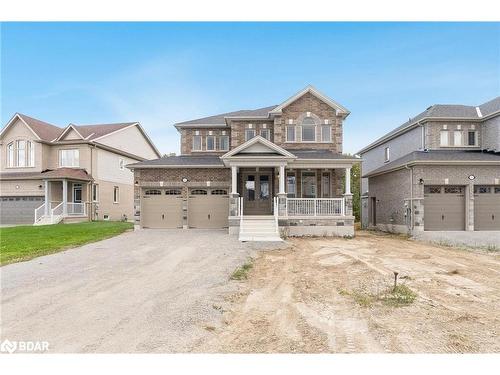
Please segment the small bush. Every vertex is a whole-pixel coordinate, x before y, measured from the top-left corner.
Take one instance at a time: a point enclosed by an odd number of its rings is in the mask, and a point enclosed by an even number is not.
[[[252,268],[253,266],[251,262],[247,262],[240,267],[236,269],[233,273],[230,278],[232,280],[246,280],[248,277],[248,273]]]

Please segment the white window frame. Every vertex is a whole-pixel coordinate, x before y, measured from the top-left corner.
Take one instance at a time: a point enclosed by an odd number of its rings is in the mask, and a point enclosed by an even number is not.
[[[79,149],[60,149],[59,152],[59,166],[62,167],[78,167],[80,166],[79,159]],[[73,164],[64,164],[63,161],[63,153],[66,152],[70,152],[68,151],[72,151],[76,153],[73,156]],[[75,157],[76,154],[76,159]],[[76,160],[76,164],[75,162]]]
[[[27,147],[28,157],[29,162],[27,166],[30,167],[34,167],[35,165],[35,143],[31,141],[27,141],[26,143]]]
[[[120,190],[118,186],[114,186],[113,189],[113,202],[114,204],[118,204],[120,201]]]
[[[463,132],[460,130],[455,130],[453,136],[454,142],[454,146],[457,147],[462,147],[463,145]],[[458,143],[457,141],[458,139]]]
[[[296,127],[293,125],[287,125],[286,128],[286,142],[296,142]],[[293,139],[290,139],[289,136],[290,134],[293,135]]]
[[[216,151],[216,137],[213,135],[210,135],[206,136],[206,151]],[[211,138],[213,147],[211,148],[209,148],[209,138],[210,140]]]
[[[321,125],[321,141],[325,143],[329,143],[332,142],[332,138],[331,134],[332,128],[331,130],[331,125],[326,124],[322,124],[324,125]],[[326,129],[326,133],[325,131]],[[326,134],[326,138],[325,136]]]
[[[270,129],[266,128],[262,128],[264,129],[260,129],[260,136],[268,140],[270,140]],[[267,135],[264,135],[265,134]]]
[[[245,142],[255,137],[256,135],[255,129],[251,128],[247,128],[246,130],[245,128]],[[249,133],[251,133],[254,135],[250,137],[248,137]]]
[[[15,151],[14,142],[10,142],[7,146],[7,166],[12,168],[15,167]]]
[[[123,158],[119,158],[119,169],[123,171],[124,169],[125,171],[125,160]]]
[[[316,135],[317,130],[317,126],[315,123],[314,125],[310,124],[305,124],[307,125],[301,124],[301,141],[304,143],[313,143],[317,142],[317,133]],[[313,132],[314,138],[311,140],[304,140],[304,129],[307,129],[312,127],[313,128]]]
[[[26,167],[27,157],[27,153],[26,144],[27,144],[26,140],[17,140],[16,143],[16,153],[17,167]],[[20,156],[22,154],[22,159],[23,161],[21,165],[20,159],[21,160]],[[22,147],[19,146],[22,145]]]
[[[95,202],[99,202],[99,185],[97,184],[93,184],[92,187],[92,201]]]
[[[449,131],[447,130],[441,130],[440,133],[440,145],[441,147],[445,147],[449,146]],[[446,142],[443,142],[444,141]]]
[[[227,135],[223,135],[219,137],[219,147],[221,151],[228,151],[229,149],[229,136]],[[225,139],[226,141],[226,147],[223,147],[223,143],[222,140]]]
[[[384,150],[384,160],[385,162],[389,162],[390,160],[390,147],[385,147]]]
[[[198,135],[194,134],[192,140],[192,151],[202,151],[203,147],[202,146],[202,136],[200,135]],[[195,145],[195,140],[196,140],[199,139],[199,148],[196,148]]]

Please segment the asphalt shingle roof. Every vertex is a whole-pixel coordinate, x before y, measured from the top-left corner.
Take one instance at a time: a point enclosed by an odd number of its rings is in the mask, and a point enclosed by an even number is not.
[[[126,123],[116,123],[106,124],[84,125],[76,125],[72,124],[83,137],[85,138],[89,137],[88,140],[92,140],[96,138],[100,137],[129,126],[138,123],[136,122],[130,122]]]
[[[158,159],[148,160],[140,162],[127,165],[127,167],[136,168],[134,167],[149,166],[192,166],[202,165],[207,166],[219,166],[223,167],[224,165],[222,161],[219,156],[215,155],[183,155],[179,156],[173,156],[163,157]]]
[[[28,116],[23,114],[18,113],[19,116],[43,141],[49,142],[57,138],[63,129],[59,127]]]
[[[329,150],[305,149],[295,150],[297,149],[288,149],[286,150],[295,155],[299,159],[323,159],[327,160],[336,159],[355,159],[355,157],[351,155],[341,154],[333,152]]]
[[[476,161],[491,161],[500,163],[500,153],[495,153],[478,151],[456,150],[434,150],[430,151],[415,151],[393,161],[388,163],[381,167],[369,172],[362,177],[364,178],[376,174],[382,173],[405,165],[416,161],[423,162],[428,161],[435,162],[444,161],[442,162],[452,161],[456,162],[463,161],[471,162]]]
[[[201,124],[206,125],[225,125],[225,117],[258,117],[267,116],[270,111],[276,107],[276,105],[252,110],[242,110],[220,114],[212,116],[196,119],[177,123],[174,125],[199,125]]]

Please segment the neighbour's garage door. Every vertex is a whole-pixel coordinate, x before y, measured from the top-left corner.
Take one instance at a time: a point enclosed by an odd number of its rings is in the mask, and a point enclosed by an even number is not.
[[[495,230],[500,231],[500,186],[474,186],[474,230],[484,230],[488,231]]]
[[[424,186],[424,229],[428,231],[454,231],[465,230],[465,196],[464,192],[465,188],[462,186]]]
[[[182,195],[180,189],[149,189],[143,191],[141,206],[142,226],[146,228],[182,228],[183,224],[182,215]]]
[[[19,197],[0,197],[0,224],[33,224],[34,220],[34,215],[35,209],[41,206],[44,202],[44,197],[40,196],[21,196]]]
[[[193,189],[189,192],[188,205],[188,223],[189,227],[198,228],[223,228],[228,227],[229,201],[228,191],[225,189]]]

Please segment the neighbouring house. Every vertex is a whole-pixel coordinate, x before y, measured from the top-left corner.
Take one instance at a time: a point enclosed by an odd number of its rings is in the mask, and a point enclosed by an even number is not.
[[[253,110],[242,110],[174,124],[181,137],[181,155],[140,162],[129,165],[135,174],[135,205],[137,226],[145,228],[227,228],[230,234],[239,235],[239,240],[279,240],[281,235],[299,236],[304,235],[331,235],[352,236],[354,232],[354,218],[352,214],[352,196],[350,190],[350,169],[359,159],[342,153],[343,122],[350,113],[347,109],[319,92],[310,85],[280,104]]]
[[[18,113],[13,116],[0,133],[0,202],[0,224],[52,224],[62,221],[66,222],[92,220],[133,220],[133,173],[124,166],[128,164],[161,156],[154,145],[138,122],[94,125],[77,125],[71,124],[63,128]]]
[[[383,230],[423,235],[423,231],[436,231],[456,233],[450,231],[500,231],[500,96],[479,106],[455,105],[434,105],[361,150],[362,164],[362,226],[379,228]],[[492,234],[484,232],[485,237]],[[475,238],[481,234],[473,234]]]

